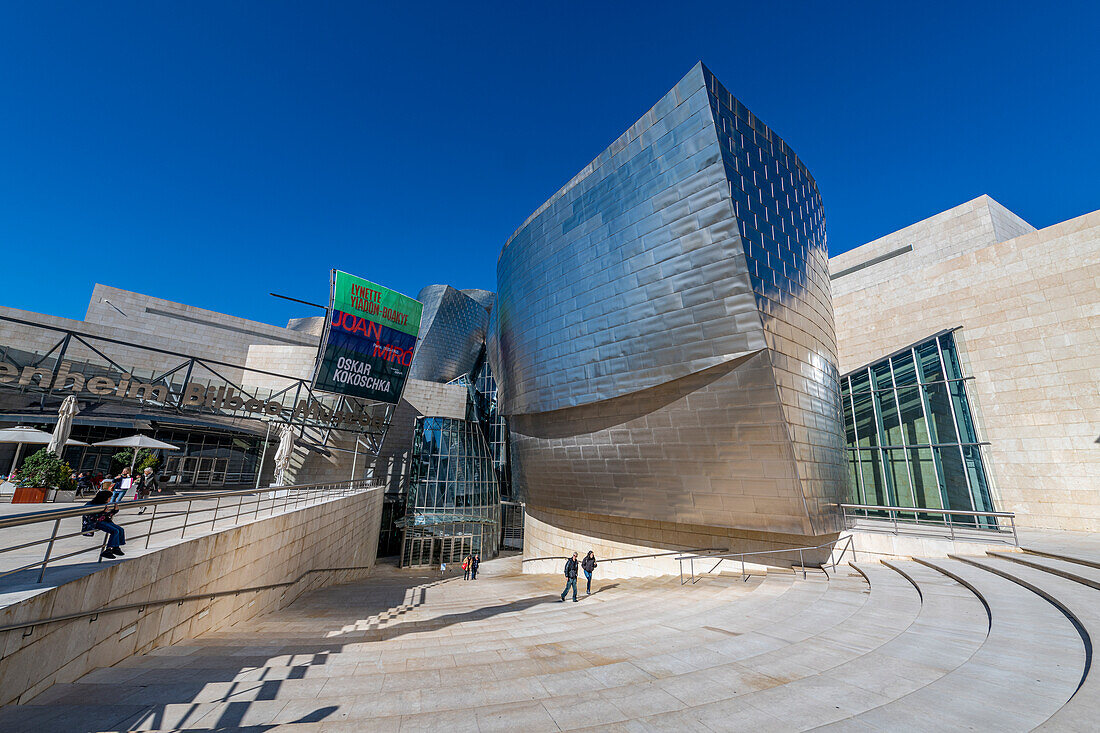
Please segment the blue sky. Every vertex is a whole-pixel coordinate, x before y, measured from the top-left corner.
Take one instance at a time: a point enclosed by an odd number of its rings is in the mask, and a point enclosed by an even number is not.
[[[412,295],[429,282],[493,289],[499,247],[526,217],[658,100],[700,58],[748,106],[790,143],[815,176],[825,203],[830,250],[836,254],[986,192],[1040,228],[1100,208],[1098,117],[1100,113],[1100,9],[1086,3],[690,3],[456,3],[198,2],[4,3],[0,12],[0,219],[4,305],[80,319],[95,281],[279,325],[310,310],[270,298],[269,290],[317,302],[327,299],[329,268],[343,269]]]

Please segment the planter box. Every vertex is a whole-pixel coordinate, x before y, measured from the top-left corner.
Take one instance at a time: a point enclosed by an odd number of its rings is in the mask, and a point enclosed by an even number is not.
[[[53,501],[58,502],[69,503],[76,502],[76,490],[65,491],[59,490],[54,493]]]
[[[47,489],[43,487],[16,487],[12,502],[13,504],[20,503],[43,503],[46,497]]]

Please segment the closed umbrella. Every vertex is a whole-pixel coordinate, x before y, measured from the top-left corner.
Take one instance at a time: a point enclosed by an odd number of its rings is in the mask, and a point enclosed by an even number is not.
[[[136,461],[136,457],[139,450],[143,448],[167,450],[179,450],[178,446],[151,438],[140,434],[137,434],[127,437],[94,443],[92,447],[128,447],[133,449],[133,453],[131,465],[131,474]]]
[[[78,411],[77,403],[75,395],[70,395],[65,398],[60,407],[58,415],[58,420],[47,449],[60,457],[71,432],[73,420]]]
[[[283,475],[289,466],[290,461],[296,442],[293,428],[288,424],[282,427],[280,435],[280,443],[274,459],[275,465],[276,478],[275,485],[279,486],[283,485]]]
[[[9,473],[15,472],[23,445],[27,444],[34,445],[49,445],[53,437],[50,433],[26,426],[20,426],[12,428],[0,429],[0,443],[17,444],[16,452]],[[88,444],[72,439],[67,439],[64,444],[68,446],[84,446]]]

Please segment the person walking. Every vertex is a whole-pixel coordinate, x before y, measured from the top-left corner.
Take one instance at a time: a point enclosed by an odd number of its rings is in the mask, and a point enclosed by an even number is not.
[[[480,561],[479,555],[475,553],[471,559],[471,580],[476,580],[479,567]]]
[[[574,552],[571,558],[566,561],[564,569],[564,573],[567,580],[565,589],[561,595],[561,601],[564,603],[571,586],[573,593],[573,602],[578,602],[576,585],[578,574],[578,560],[577,562],[578,553]]]
[[[152,467],[146,467],[143,472],[136,481],[134,501],[138,501],[149,498],[150,494],[157,489],[157,483]],[[148,508],[143,506],[138,512],[138,514],[144,514]]]
[[[446,570],[446,564],[445,562],[441,562],[440,567],[441,578],[445,576]]]
[[[131,475],[129,467],[124,467],[119,475],[113,480],[114,484],[114,488],[111,500],[113,502],[118,502],[122,500],[133,481]]]
[[[85,473],[81,472],[77,477],[76,483],[78,495],[83,497],[89,494],[93,489],[92,482],[89,476]]]
[[[462,568],[464,572],[464,580],[469,580],[470,578],[471,556],[468,555],[464,557],[462,564]]]
[[[120,547],[126,543],[124,528],[111,521],[118,508],[109,509],[105,506],[112,502],[112,483],[110,479],[104,479],[98,492],[85,506],[104,506],[104,510],[96,514],[84,515],[82,527],[87,530],[103,530],[107,535],[106,547],[102,550],[100,557],[104,559],[113,559],[124,554]]]
[[[591,549],[581,563],[581,567],[587,580],[586,595],[591,595],[591,585],[592,575],[597,565],[597,563],[592,550]]]

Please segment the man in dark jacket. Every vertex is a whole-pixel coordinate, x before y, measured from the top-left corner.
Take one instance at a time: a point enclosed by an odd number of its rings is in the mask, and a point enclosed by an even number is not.
[[[478,571],[480,564],[480,559],[479,554],[474,554],[471,560],[470,571],[471,569],[471,579],[476,581]]]
[[[587,582],[586,595],[591,595],[591,585],[592,575],[597,564],[593,551],[590,550],[581,563],[581,567],[586,577]]]
[[[572,587],[573,597],[573,602],[578,602],[576,585],[578,574],[578,565],[577,554],[575,551],[571,558],[566,561],[564,571],[567,582],[565,589],[561,595],[561,601],[565,602],[570,587]]]

